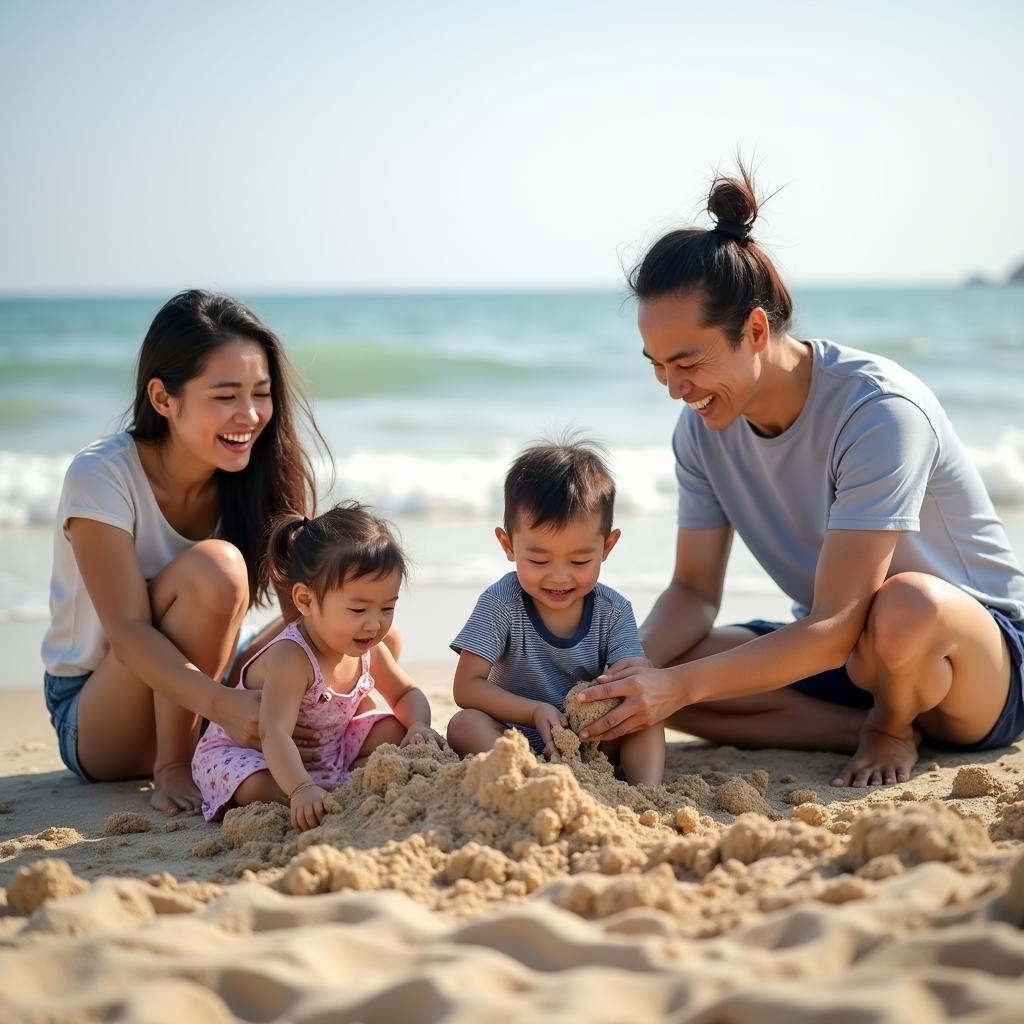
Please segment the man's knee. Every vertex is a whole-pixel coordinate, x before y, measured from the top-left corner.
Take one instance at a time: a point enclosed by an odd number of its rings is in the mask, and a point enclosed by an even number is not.
[[[926,655],[932,644],[941,619],[942,607],[939,581],[933,577],[920,573],[904,573],[888,578],[878,591],[871,606],[865,631],[858,646],[866,643],[869,649],[868,655],[886,669],[895,670],[905,668]]]

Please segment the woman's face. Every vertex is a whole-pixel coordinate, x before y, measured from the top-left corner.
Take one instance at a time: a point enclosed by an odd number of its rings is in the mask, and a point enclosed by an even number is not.
[[[741,345],[733,346],[721,328],[702,326],[701,321],[702,308],[699,298],[693,295],[683,297],[673,295],[640,301],[637,323],[644,343],[643,353],[653,367],[658,381],[667,388],[672,399],[685,401],[700,417],[707,428],[718,431],[727,428],[747,409],[755,393],[760,372],[758,354],[763,347],[745,327]]]
[[[235,339],[212,350],[199,376],[188,381],[179,397],[168,397],[169,410],[168,421],[173,440],[200,463],[229,472],[238,472],[248,465],[253,446],[273,414],[270,373],[264,348],[256,342],[246,339]]]

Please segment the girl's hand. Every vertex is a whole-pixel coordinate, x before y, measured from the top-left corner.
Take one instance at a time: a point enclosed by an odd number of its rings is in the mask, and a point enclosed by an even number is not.
[[[398,745],[403,748],[407,745],[428,742],[436,743],[439,748],[445,748],[445,742],[441,736],[427,724],[422,722],[413,722],[408,728],[405,736]]]
[[[544,743],[544,754],[550,758],[559,756],[559,752],[553,741],[552,730],[555,724],[568,729],[568,718],[555,707],[549,704],[541,703],[535,709],[533,718],[534,724]]]
[[[577,698],[582,702],[612,698],[624,698],[621,704],[581,731],[580,738],[584,740],[611,740],[663,721],[687,703],[676,677],[677,670],[654,669],[643,659],[629,659],[621,662],[598,677],[597,684],[581,692]]]
[[[303,784],[294,791],[290,799],[291,823],[293,827],[300,831],[308,830],[320,824],[325,814],[324,800],[329,794],[322,788],[314,784]]]

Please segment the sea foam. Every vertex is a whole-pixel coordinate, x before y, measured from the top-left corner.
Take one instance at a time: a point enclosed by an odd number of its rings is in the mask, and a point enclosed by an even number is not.
[[[318,467],[322,490],[335,500],[356,496],[386,514],[414,518],[501,517],[503,476],[514,452],[510,451],[491,456],[429,456],[361,451],[336,459],[333,476],[328,465]],[[0,527],[20,527],[52,523],[70,455],[0,452]],[[620,513],[672,513],[676,502],[675,468],[668,447],[614,449],[611,461],[617,480],[617,508]],[[1024,505],[1024,430],[1009,429],[990,449],[970,448],[970,453],[996,506],[1004,507]]]

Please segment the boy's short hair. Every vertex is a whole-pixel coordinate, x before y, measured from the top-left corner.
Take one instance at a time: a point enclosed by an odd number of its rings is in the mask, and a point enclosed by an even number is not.
[[[508,535],[528,517],[527,527],[563,528],[574,521],[596,514],[600,515],[600,526],[605,538],[611,533],[616,485],[603,457],[605,449],[597,442],[584,438],[570,438],[564,440],[539,442],[525,449],[513,462],[506,475],[504,487],[504,528]]]

